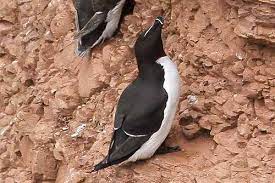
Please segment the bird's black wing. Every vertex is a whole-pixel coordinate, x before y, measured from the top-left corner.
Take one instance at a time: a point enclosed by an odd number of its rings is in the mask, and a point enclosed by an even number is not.
[[[115,164],[118,164],[126,160],[132,156],[150,137],[151,135],[144,136],[140,137],[134,137],[128,136],[121,128],[114,131],[110,146],[109,152],[107,156],[101,162],[94,166],[94,170],[92,171],[97,171],[106,168]]]
[[[108,7],[114,7],[116,3],[117,2],[110,2],[112,1],[110,0],[75,0],[76,18],[76,24],[78,31],[78,33],[76,33],[75,38],[79,40],[78,43],[77,54],[81,55],[86,52],[86,50],[90,48],[99,38],[104,30],[106,26],[106,19],[109,9]]]
[[[144,143],[150,138],[152,134],[159,130],[163,119],[165,106],[168,98],[165,90],[160,86],[155,86],[151,83],[146,83],[141,80],[136,80],[130,85],[125,89],[120,98],[117,109],[115,117],[115,122],[114,126],[115,130],[113,140],[113,144],[110,149],[110,158],[114,157],[125,156],[135,152]]]
[[[104,22],[106,18],[106,14],[102,12],[98,12],[96,13],[95,13],[93,17],[89,20],[83,28],[76,33],[75,38],[77,39],[81,38],[90,33],[99,27],[99,25],[103,23]]]
[[[77,15],[77,21],[76,23],[80,31],[85,25],[86,25],[96,12],[97,11],[93,8],[92,1],[86,0],[75,0],[75,7]]]
[[[108,13],[116,7],[116,5],[122,0],[75,0],[74,3],[76,11],[76,24],[78,31],[75,35],[75,39],[78,39],[78,45],[76,51],[77,55],[84,55],[89,48],[93,47],[100,37],[105,29],[107,24]],[[114,34],[118,32],[123,17],[127,14],[132,12],[135,4],[134,0],[126,0],[123,8],[122,15],[120,18],[119,26],[117,30],[116,30]]]
[[[91,3],[94,10],[97,11],[108,11],[113,9],[121,0],[90,0]]]
[[[136,136],[151,134],[155,132],[160,128],[164,115],[164,109],[165,109],[168,96],[164,88],[159,84],[154,85],[151,83],[147,83],[141,80],[136,80],[130,85],[125,89],[120,98],[117,109],[115,117],[115,123],[114,125],[115,129],[121,128],[127,133]]]
[[[89,22],[94,15],[98,12],[101,12],[106,15],[104,16],[106,17],[109,11],[113,9],[117,4],[120,1],[118,0],[75,0],[75,6],[77,13],[77,15],[79,30],[82,30]],[[99,20],[95,21],[98,22],[98,21]]]
[[[108,156],[101,162],[95,166],[95,171],[105,168],[112,165],[120,163],[126,160],[130,157],[150,138],[152,134],[159,130],[164,116],[164,111],[168,97],[166,91],[161,87],[152,86],[151,84],[146,85],[141,81],[137,80],[127,87],[122,94],[120,99],[118,105],[115,118],[114,131],[110,145]],[[141,90],[140,88],[144,88]]]

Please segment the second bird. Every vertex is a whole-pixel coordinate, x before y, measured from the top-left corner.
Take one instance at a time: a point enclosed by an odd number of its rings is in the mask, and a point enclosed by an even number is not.
[[[76,55],[82,56],[89,52],[92,48],[107,39],[111,37],[115,34],[119,27],[123,17],[128,14],[132,13],[135,5],[135,0],[75,0],[74,3],[76,10],[76,23],[77,31],[75,37],[78,41],[76,51]]]
[[[114,130],[110,145],[108,154],[105,159],[94,167],[94,172],[112,165],[124,162],[131,162],[152,157],[156,152],[159,153],[171,152],[179,150],[178,148],[171,148],[162,145],[169,133],[176,111],[180,94],[180,77],[176,66],[164,52],[161,34],[164,21],[162,17],[158,17],[150,28],[140,34],[135,45],[135,53],[139,71],[138,76],[123,92],[119,100],[115,117]]]

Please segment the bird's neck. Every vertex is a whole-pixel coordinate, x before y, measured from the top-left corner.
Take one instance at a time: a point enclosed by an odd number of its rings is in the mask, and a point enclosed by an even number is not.
[[[138,62],[138,68],[139,72],[138,77],[143,78],[141,79],[154,80],[158,80],[164,77],[164,71],[161,65],[156,62],[157,61],[151,61],[147,62],[143,61],[145,62]]]

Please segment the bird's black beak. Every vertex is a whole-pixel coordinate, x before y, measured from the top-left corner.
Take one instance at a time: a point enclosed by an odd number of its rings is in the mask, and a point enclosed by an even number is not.
[[[164,24],[164,18],[162,16],[158,16],[155,20],[153,24],[151,26],[146,32],[145,30],[144,37],[145,37],[152,32],[154,32],[158,30],[162,29],[162,28]]]

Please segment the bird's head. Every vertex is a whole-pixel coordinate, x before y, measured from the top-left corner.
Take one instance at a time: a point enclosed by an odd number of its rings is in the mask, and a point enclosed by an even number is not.
[[[141,33],[138,38],[136,42],[134,47],[135,49],[135,53],[138,63],[151,63],[166,55],[164,51],[163,44],[161,36],[162,32],[162,28],[164,24],[164,18],[162,17],[157,17],[152,25],[146,30]]]

